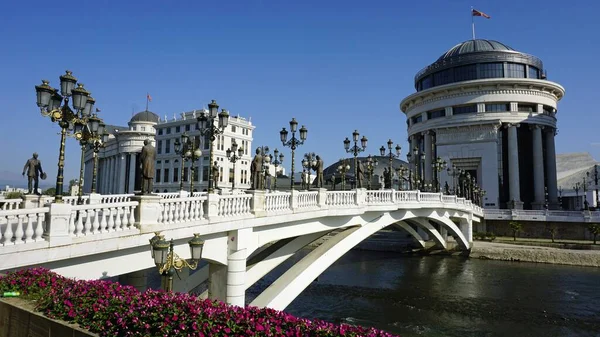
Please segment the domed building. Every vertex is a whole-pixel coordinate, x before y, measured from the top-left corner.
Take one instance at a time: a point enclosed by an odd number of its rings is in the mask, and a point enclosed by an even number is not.
[[[433,165],[438,157],[447,162],[449,170],[442,171],[440,177],[442,183],[447,182],[454,190],[456,183],[455,174],[461,170],[470,174],[486,193],[483,199],[483,206],[487,208],[543,209],[547,204],[550,209],[558,208],[555,140],[557,117],[557,104],[566,91],[558,84],[548,80],[541,60],[537,57],[520,52],[498,41],[477,39],[463,42],[446,51],[434,62],[417,73],[414,80],[416,92],[401,100],[400,109],[406,115],[410,147],[420,153],[414,159],[413,166],[420,169],[425,182],[435,180]]]
[[[141,189],[140,170],[141,163],[139,155],[146,139],[150,140],[151,144],[155,145],[156,126],[161,118],[156,114],[149,111],[143,111],[134,115],[130,120],[127,127],[121,126],[107,125],[105,129],[109,134],[109,139],[105,146],[98,153],[98,160],[96,192],[102,194],[117,194],[132,193],[136,190]],[[93,174],[93,152],[89,147],[85,155],[84,192],[90,194]]]

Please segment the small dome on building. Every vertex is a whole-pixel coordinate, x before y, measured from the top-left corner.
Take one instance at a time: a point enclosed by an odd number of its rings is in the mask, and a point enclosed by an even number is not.
[[[468,40],[458,44],[453,47],[446,52],[438,58],[438,61],[444,60],[450,58],[461,55],[479,52],[490,52],[494,51],[509,52],[518,52],[511,47],[499,42],[494,40],[476,39],[474,40]]]
[[[131,118],[130,122],[149,122],[158,124],[160,117],[156,114],[152,112],[145,110],[147,111],[143,111],[136,114]]]

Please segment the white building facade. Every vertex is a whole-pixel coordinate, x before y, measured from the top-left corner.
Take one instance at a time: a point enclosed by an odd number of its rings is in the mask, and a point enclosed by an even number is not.
[[[196,118],[202,110],[196,110],[180,114],[179,119],[175,115],[172,120],[162,119],[156,114],[149,111],[143,111],[133,116],[126,127],[110,126],[105,127],[109,133],[109,140],[106,145],[98,154],[98,167],[96,192],[102,194],[113,194],[134,193],[141,190],[141,169],[140,152],[147,138],[156,149],[157,153],[153,191],[157,193],[162,192],[175,192],[180,190],[180,182],[183,178],[183,189],[189,192],[193,178],[193,191],[204,191],[208,189],[209,142],[208,135],[202,136],[196,128]],[[226,157],[226,151],[234,141],[244,150],[242,157],[235,162],[235,189],[246,189],[250,187],[250,164],[252,160],[252,134],[255,127],[247,120],[238,116],[230,116],[228,125],[223,134],[218,135],[214,145],[214,159],[219,167],[219,178],[215,185],[219,189],[231,189],[234,178],[234,164]],[[175,152],[175,141],[185,132],[202,152],[201,158],[195,162],[196,174],[192,177],[190,160],[182,161],[182,157]],[[93,174],[93,152],[88,149],[85,155],[84,192],[90,194]]]
[[[149,111],[142,111],[133,116],[126,127],[107,125],[106,130],[109,134],[109,140],[98,154],[98,160],[96,192],[102,194],[117,194],[132,193],[141,190],[141,163],[139,155],[146,139],[150,140],[151,144],[155,146],[155,127],[158,123],[159,116]],[[93,170],[93,151],[89,148],[85,154],[84,185],[83,189],[84,193],[91,193]]]
[[[438,156],[450,166],[467,171],[486,192],[483,202],[485,208],[543,209],[546,205],[553,210],[559,208],[555,148],[557,104],[566,91],[558,84],[547,80],[541,59],[519,52],[500,42],[489,40],[469,40],[455,46],[442,55],[438,60],[422,70],[415,77],[415,87],[417,92],[401,100],[400,109],[406,115],[410,147],[425,155],[423,160],[418,155],[415,165],[422,169],[424,181],[430,182],[434,179],[433,164]],[[450,171],[443,170],[440,176],[442,186],[446,181],[452,188],[455,183]]]
[[[166,117],[156,125],[156,148],[157,152],[156,171],[154,183],[154,192],[175,192],[180,190],[180,183],[183,178],[183,189],[189,192],[191,179],[193,179],[193,191],[204,191],[208,190],[209,158],[209,147],[210,143],[208,134],[202,135],[196,127],[197,118],[203,110],[195,110],[181,114],[179,118],[168,120]],[[224,190],[231,190],[233,185],[236,189],[248,189],[250,185],[250,166],[254,152],[252,148],[253,132],[255,128],[249,120],[239,116],[229,116],[228,125],[222,134],[216,136],[213,147],[213,156],[219,168],[219,177],[214,187]],[[195,171],[194,177],[191,176],[191,161],[182,161],[182,155],[175,153],[175,143],[185,132],[196,147],[200,149],[202,153],[201,158],[194,163]],[[235,164],[228,159],[226,151],[232,148],[233,141],[244,150],[242,156]]]

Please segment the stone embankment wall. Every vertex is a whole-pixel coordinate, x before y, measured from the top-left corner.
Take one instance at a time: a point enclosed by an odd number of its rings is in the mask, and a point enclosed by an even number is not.
[[[38,312],[33,311],[34,306],[33,303],[18,298],[0,299],[0,337],[28,337],[32,336],[41,337],[98,337],[98,335],[91,333],[72,324],[48,318]]]
[[[529,221],[519,221],[518,222],[523,225],[523,231],[519,233],[519,237],[526,238],[551,238],[550,232],[548,230],[549,227],[555,226],[558,230],[555,238],[558,240],[564,239],[573,240],[592,240],[592,237],[588,229],[589,223],[559,222]],[[513,234],[508,220],[485,220],[485,232],[491,232],[498,236],[512,236]]]
[[[596,267],[600,267],[600,251],[596,250],[576,250],[534,246],[525,246],[509,244],[475,241],[470,254],[470,258],[477,258],[498,260],[559,264]]]

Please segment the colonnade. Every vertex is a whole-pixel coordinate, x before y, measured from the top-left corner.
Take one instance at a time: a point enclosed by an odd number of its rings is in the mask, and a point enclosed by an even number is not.
[[[533,158],[533,171],[534,199],[532,203],[532,209],[543,209],[547,202],[550,209],[559,209],[558,197],[556,164],[555,141],[555,128],[532,124],[528,126],[532,133],[532,146],[531,151]],[[520,190],[521,186],[520,178],[518,128],[520,124],[503,124],[507,130],[508,158],[509,194],[508,207],[515,209],[523,209]],[[423,176],[419,178],[427,182],[433,182],[433,169],[432,164],[436,155],[435,146],[435,134],[432,129],[421,133],[414,134],[409,137],[410,151],[417,147],[419,153],[412,161]],[[419,156],[424,153],[424,162]],[[546,150],[544,152],[544,142]]]
[[[137,153],[118,153],[118,154],[102,158],[99,159],[97,192],[101,194],[116,194],[133,193],[135,186],[135,180]]]

